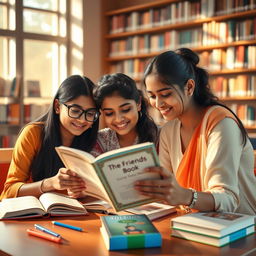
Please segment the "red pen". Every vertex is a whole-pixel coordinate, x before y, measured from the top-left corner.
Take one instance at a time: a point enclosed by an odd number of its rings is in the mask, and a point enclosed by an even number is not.
[[[33,229],[27,229],[27,233],[30,235],[45,239],[53,242],[60,243],[61,243],[61,237],[55,237],[51,235],[43,233],[44,232],[37,231]]]

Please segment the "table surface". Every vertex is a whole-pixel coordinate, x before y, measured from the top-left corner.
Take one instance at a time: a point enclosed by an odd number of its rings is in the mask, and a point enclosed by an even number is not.
[[[36,219],[16,220],[0,221],[0,255],[11,255],[28,256],[32,255],[43,256],[56,256],[60,255],[64,256],[68,255],[77,256],[81,255],[94,256],[111,255],[115,256],[136,255],[208,255],[206,256],[216,255],[249,256],[256,255],[256,234],[251,235],[220,248],[215,247],[181,239],[170,236],[171,232],[170,225],[170,219],[178,215],[174,213],[163,218],[153,221],[154,225],[162,233],[163,243],[161,248],[155,248],[135,249],[115,251],[108,251],[106,248],[100,233],[101,222],[99,218],[100,214],[89,213],[91,215],[80,217],[63,217],[43,219],[38,218]],[[59,244],[32,236],[29,236],[26,231],[27,228],[33,228],[35,223],[40,224],[62,235],[64,239],[63,243]],[[51,223],[52,220],[57,220],[72,225],[82,227],[84,231],[80,232],[56,226]]]

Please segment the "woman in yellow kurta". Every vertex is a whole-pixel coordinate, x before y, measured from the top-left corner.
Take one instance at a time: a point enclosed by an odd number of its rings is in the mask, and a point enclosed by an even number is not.
[[[25,126],[22,130],[18,138],[14,148],[13,155],[4,189],[1,195],[1,199],[29,195],[38,196],[45,192],[56,190],[66,190],[70,196],[77,197],[86,187],[86,183],[71,170],[66,169],[55,151],[55,147],[62,145],[81,149],[89,152],[92,148],[96,140],[98,127],[98,119],[99,113],[95,105],[93,98],[93,93],[94,85],[90,79],[77,75],[73,75],[64,80],[57,92],[47,113],[36,121]]]
[[[208,85],[208,75],[205,70],[197,66],[199,58],[194,52],[185,48],[175,51],[165,52],[155,57],[146,69],[144,81],[151,105],[159,110],[163,117],[168,121],[161,130],[159,154],[162,167],[156,168],[150,168],[146,171],[160,172],[162,179],[151,181],[140,181],[136,183],[136,187],[142,194],[162,199],[173,205],[182,205],[202,211],[227,211],[256,215],[256,179],[253,171],[254,161],[252,145],[249,141],[247,134],[239,118],[227,107],[218,102],[217,98],[212,94]]]

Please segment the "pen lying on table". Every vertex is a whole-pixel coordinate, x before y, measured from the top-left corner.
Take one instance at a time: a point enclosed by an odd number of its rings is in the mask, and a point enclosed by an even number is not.
[[[34,227],[39,230],[51,235],[56,237],[60,237],[60,234],[54,232],[44,227],[37,224],[35,224]]]
[[[47,234],[44,233],[33,229],[27,229],[27,233],[30,235],[45,239],[53,242],[60,243],[61,243],[61,237],[57,237]]]
[[[67,228],[78,231],[83,231],[83,229],[79,227],[74,226],[59,222],[55,221],[52,221],[53,224],[59,226]]]

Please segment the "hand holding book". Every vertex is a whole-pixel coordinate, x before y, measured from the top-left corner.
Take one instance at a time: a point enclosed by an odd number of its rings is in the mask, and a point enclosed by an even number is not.
[[[66,167],[75,172],[86,181],[86,193],[91,196],[95,197],[108,202],[116,211],[122,210],[144,204],[155,201],[155,200],[148,196],[140,195],[134,188],[135,181],[140,180],[150,180],[160,178],[159,174],[146,172],[143,170],[147,167],[159,165],[158,157],[153,143],[143,143],[107,152],[95,158],[87,152],[71,148],[61,146],[56,148],[56,150]]]
[[[158,175],[159,179],[147,180],[142,180],[136,181],[135,185],[135,189],[140,192],[141,195],[152,197],[156,199],[164,201],[172,205],[187,204],[189,205],[191,197],[191,192],[184,188],[179,185],[173,173],[160,166],[154,167],[149,167],[144,170],[149,173],[153,173]]]
[[[42,181],[41,186],[41,190],[42,192],[46,192],[54,190],[67,190],[69,196],[77,199],[86,188],[86,184],[84,180],[75,172],[69,169],[65,168],[61,168],[55,176],[46,179]]]

